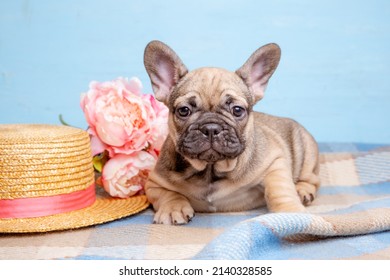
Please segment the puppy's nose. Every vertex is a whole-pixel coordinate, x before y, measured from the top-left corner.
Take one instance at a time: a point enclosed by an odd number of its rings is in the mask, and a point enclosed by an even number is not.
[[[214,136],[218,135],[222,130],[222,126],[218,124],[214,123],[209,123],[202,125],[200,128],[200,130],[204,135],[212,138]]]

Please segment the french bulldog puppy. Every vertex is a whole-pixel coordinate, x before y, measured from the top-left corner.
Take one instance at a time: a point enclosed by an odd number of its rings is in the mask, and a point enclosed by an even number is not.
[[[318,148],[315,140],[303,127],[293,120],[269,115],[252,111],[255,103],[262,99],[269,80],[279,63],[281,51],[277,44],[268,44],[255,51],[240,69],[234,72],[218,68],[201,68],[189,72],[175,52],[162,42],[152,41],[145,47],[144,62],[157,100],[165,103],[169,108],[169,134],[162,148],[161,153],[154,169],[150,174],[144,190],[155,211],[154,223],[165,224],[185,224],[191,220],[195,212],[238,211],[247,210],[266,205],[271,212],[301,212],[314,200],[319,184],[319,161]]]

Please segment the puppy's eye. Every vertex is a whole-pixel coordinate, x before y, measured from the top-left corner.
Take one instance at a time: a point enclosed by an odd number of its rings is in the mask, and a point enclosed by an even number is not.
[[[237,118],[240,118],[244,116],[246,112],[247,111],[243,108],[239,106],[233,106],[231,110],[232,110],[232,114]]]
[[[176,114],[180,117],[185,118],[183,117],[188,117],[191,113],[191,112],[190,108],[189,108],[185,106],[183,107],[181,107],[176,110]]]

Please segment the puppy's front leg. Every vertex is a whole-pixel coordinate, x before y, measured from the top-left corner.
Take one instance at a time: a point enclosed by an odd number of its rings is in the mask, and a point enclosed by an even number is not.
[[[194,215],[194,211],[190,203],[186,197],[176,192],[167,189],[160,186],[160,185],[149,179],[145,187],[146,194],[149,200],[152,204],[155,211],[156,211],[153,222],[159,224],[175,225],[186,224],[192,219]]]
[[[268,209],[273,212],[301,212],[306,211],[301,201],[296,189],[292,176],[291,167],[286,163],[284,159],[277,159],[272,165],[266,175],[264,179],[265,195],[266,200]]]

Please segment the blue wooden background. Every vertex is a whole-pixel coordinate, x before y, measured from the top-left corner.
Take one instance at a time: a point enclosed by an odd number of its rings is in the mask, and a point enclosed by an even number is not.
[[[66,1],[24,0],[0,0],[0,123],[58,123],[58,114],[63,114],[66,121],[76,126],[86,128],[86,123],[79,105],[80,93],[87,90],[90,80],[106,81],[121,76],[127,77],[138,76],[143,82],[145,92],[152,92],[143,64],[143,49],[150,40],[157,39],[164,41],[174,49],[190,69],[205,66],[218,66],[233,70],[237,69],[255,49],[266,43],[275,42],[282,47],[282,58],[279,68],[273,77],[263,101],[256,106],[257,110],[294,118],[306,126],[319,141],[390,143],[390,1],[331,0],[323,1],[304,0],[300,1],[212,0],[185,1],[173,0],[158,1],[138,0],[70,0]]]

